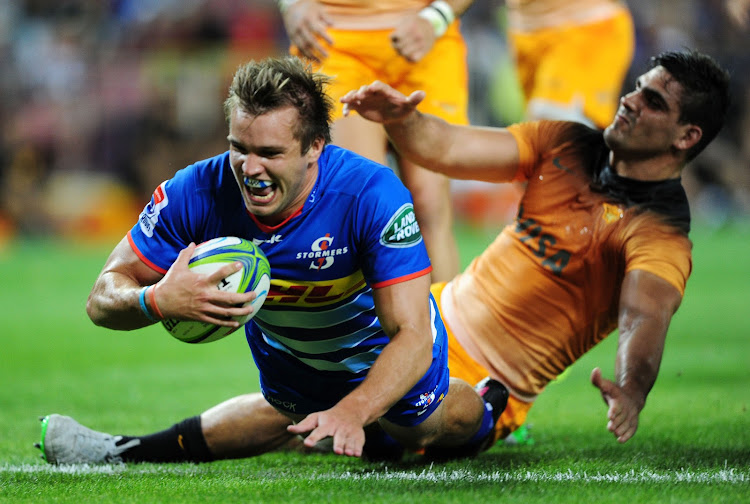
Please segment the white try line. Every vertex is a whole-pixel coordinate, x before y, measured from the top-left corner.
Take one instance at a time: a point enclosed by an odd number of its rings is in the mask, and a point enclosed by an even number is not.
[[[313,473],[307,476],[300,474],[296,478],[314,481],[322,481],[347,479],[353,481],[390,481],[467,482],[499,483],[508,482],[530,482],[613,483],[750,483],[750,471],[742,471],[735,468],[727,468],[715,471],[696,471],[681,469],[670,471],[633,470],[622,472],[601,472],[575,471],[571,470],[560,472],[523,470],[483,472],[460,469],[456,470],[444,469],[435,470],[431,467],[418,471],[394,471],[387,468],[379,470],[364,470],[360,472],[345,471],[341,472]],[[117,474],[125,472],[133,474],[162,474],[193,475],[203,473],[200,466],[190,467],[179,466],[101,465],[63,465],[59,466],[23,464],[24,465],[0,465],[0,473],[22,473],[35,474],[39,473],[80,475],[89,474]]]

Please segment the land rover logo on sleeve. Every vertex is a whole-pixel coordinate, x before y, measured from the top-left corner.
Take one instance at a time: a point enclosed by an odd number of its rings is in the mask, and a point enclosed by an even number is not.
[[[386,247],[401,248],[414,246],[422,241],[422,237],[419,226],[414,213],[413,204],[407,203],[402,206],[392,217],[382,232],[380,238],[380,243]]]

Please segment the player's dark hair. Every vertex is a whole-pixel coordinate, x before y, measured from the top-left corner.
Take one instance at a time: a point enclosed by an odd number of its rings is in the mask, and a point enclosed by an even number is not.
[[[668,51],[651,58],[651,68],[662,65],[683,88],[683,92],[680,98],[680,115],[679,120],[681,124],[694,124],[700,127],[703,133],[699,142],[687,151],[687,161],[692,160],[714,139],[723,126],[729,106],[729,74],[711,57],[696,51],[689,50],[680,52]]]
[[[330,128],[333,100],[325,93],[325,87],[331,79],[321,73],[314,72],[298,58],[289,56],[282,58],[268,58],[259,62],[251,61],[239,67],[230,86],[228,98],[224,101],[224,113],[228,124],[233,110],[238,107],[250,114],[256,116],[291,105],[298,110],[299,118],[293,130],[294,138],[300,141],[302,153],[305,153],[316,139],[321,138],[328,144],[331,140]]]

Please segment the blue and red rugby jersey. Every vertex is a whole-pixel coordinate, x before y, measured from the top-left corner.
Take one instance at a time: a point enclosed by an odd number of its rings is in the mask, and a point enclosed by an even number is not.
[[[229,164],[228,152],[186,167],[158,187],[129,234],[129,242],[140,258],[158,272],[165,273],[181,250],[193,242],[199,243],[220,236],[236,236],[254,241],[264,251],[272,268],[271,291],[259,313],[245,326],[246,336],[261,375],[261,387],[266,398],[278,407],[301,414],[332,406],[362,380],[389,338],[383,332],[375,312],[372,290],[430,273],[431,267],[415,217],[410,193],[391,170],[344,149],[328,145],[320,156],[317,182],[299,214],[272,229],[259,223],[246,209]],[[433,357],[442,360],[445,343],[445,328],[430,295],[434,342]],[[435,382],[432,369],[413,390],[417,395],[432,394]]]

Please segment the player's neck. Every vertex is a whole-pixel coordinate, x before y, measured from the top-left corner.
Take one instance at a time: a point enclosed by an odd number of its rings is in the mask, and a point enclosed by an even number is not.
[[[652,157],[648,159],[621,159],[611,156],[610,161],[610,165],[617,175],[632,179],[646,181],[655,181],[680,178],[684,164],[669,156]]]

